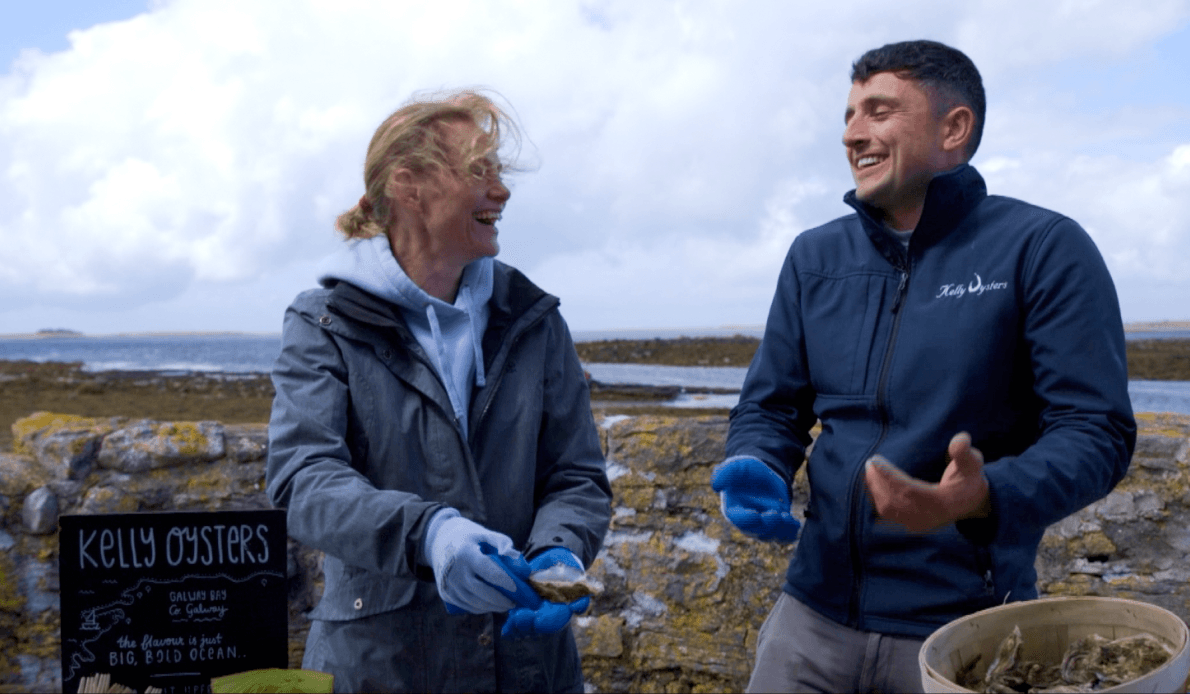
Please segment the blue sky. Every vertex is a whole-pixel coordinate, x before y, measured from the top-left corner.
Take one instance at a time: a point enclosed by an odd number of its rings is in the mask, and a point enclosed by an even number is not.
[[[313,285],[320,263],[341,244],[332,227],[333,217],[360,196],[363,150],[376,124],[417,90],[482,85],[497,89],[517,111],[538,169],[518,176],[501,224],[501,256],[559,297],[573,330],[762,324],[785,249],[797,234],[848,212],[840,197],[852,186],[840,142],[850,63],[867,48],[906,38],[933,38],[965,50],[981,69],[990,101],[984,140],[974,161],[993,191],[1064,212],[1084,226],[1099,245],[1117,286],[1126,321],[1190,319],[1190,97],[1184,86],[1190,58],[1190,0],[1154,0],[1141,4],[1080,0],[846,2],[563,0],[404,2],[389,0],[201,0],[0,2],[0,247],[0,335],[63,326],[92,333],[163,330],[278,331],[283,310],[296,293]]]
[[[9,66],[24,49],[35,49],[48,53],[67,50],[70,46],[67,36],[70,31],[89,28],[100,23],[124,20],[148,10],[148,0],[38,0],[34,2],[23,0],[0,0],[3,20],[0,24],[0,65]]]

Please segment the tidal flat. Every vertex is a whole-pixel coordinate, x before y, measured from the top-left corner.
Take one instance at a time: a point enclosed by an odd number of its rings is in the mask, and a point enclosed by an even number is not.
[[[12,451],[11,423],[36,411],[47,411],[84,416],[121,416],[168,421],[214,420],[227,424],[268,422],[274,390],[267,374],[167,373],[147,371],[85,371],[81,362],[0,361],[0,451]],[[579,359],[587,363],[625,363],[673,366],[748,366],[760,340],[746,336],[721,337],[632,340],[607,340],[577,343]],[[703,408],[682,408],[665,405],[682,389],[675,386],[626,386],[591,382],[593,407],[605,414],[632,414],[705,415],[717,412]],[[1128,341],[1128,376],[1134,380],[1167,380],[1190,381],[1190,339],[1150,339]]]

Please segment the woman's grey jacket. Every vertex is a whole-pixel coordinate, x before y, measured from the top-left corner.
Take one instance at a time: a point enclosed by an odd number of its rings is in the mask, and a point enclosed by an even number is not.
[[[272,375],[276,391],[269,431],[267,490],[272,503],[288,510],[288,533],[298,542],[325,551],[325,595],[310,616],[322,632],[379,615],[396,629],[365,644],[327,638],[323,646],[358,652],[338,654],[358,670],[348,678],[360,685],[419,690],[563,690],[581,686],[578,656],[569,628],[552,637],[502,642],[499,636],[504,614],[448,616],[421,548],[428,522],[435,511],[450,506],[481,525],[509,536],[527,558],[555,545],[569,549],[589,567],[599,550],[610,519],[611,492],[590,407],[588,387],[556,298],[542,291],[517,270],[496,261],[488,324],[482,340],[486,383],[472,392],[468,432],[460,429],[441,379],[394,306],[345,282],[301,293],[285,314],[282,350]],[[368,677],[374,655],[387,662]]]

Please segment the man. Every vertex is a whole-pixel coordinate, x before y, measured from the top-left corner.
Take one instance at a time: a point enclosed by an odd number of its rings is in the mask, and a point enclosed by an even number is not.
[[[1072,219],[1013,199],[987,195],[982,177],[968,163],[980,141],[986,105],[979,72],[964,54],[939,42],[911,41],[873,49],[854,63],[843,140],[856,187],[843,198],[856,212],[798,236],[782,268],[764,335],[731,418],[726,460],[711,478],[729,520],[746,533],[763,540],[793,541],[800,526],[790,513],[789,486],[811,442],[810,430],[817,420],[823,425],[807,465],[810,490],[803,530],[779,598],[760,632],[749,691],[920,691],[917,653],[926,635],[957,617],[1004,602],[1036,598],[1034,558],[1045,527],[1108,493],[1125,473],[1135,442],[1135,424],[1128,399],[1124,335],[1114,286],[1095,244]]]

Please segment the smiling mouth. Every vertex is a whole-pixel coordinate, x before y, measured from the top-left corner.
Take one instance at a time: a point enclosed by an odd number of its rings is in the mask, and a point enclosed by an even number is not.
[[[867,155],[857,159],[856,164],[856,169],[864,169],[880,163],[885,160],[886,157],[871,155]]]
[[[473,218],[480,223],[487,225],[494,225],[501,217],[501,213],[498,211],[482,211],[473,214]]]

